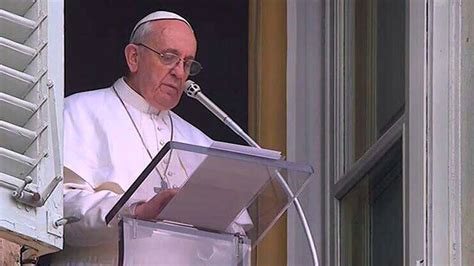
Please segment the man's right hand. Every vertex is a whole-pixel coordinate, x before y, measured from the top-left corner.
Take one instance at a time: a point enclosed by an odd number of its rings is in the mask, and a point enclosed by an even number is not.
[[[136,218],[144,220],[151,220],[155,219],[164,208],[167,204],[177,193],[179,189],[169,189],[167,190],[163,190],[148,201],[143,203],[138,204],[135,209],[135,214]]]

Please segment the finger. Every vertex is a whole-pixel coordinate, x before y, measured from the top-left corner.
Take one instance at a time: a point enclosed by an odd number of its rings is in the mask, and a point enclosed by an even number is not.
[[[160,194],[163,198],[172,197],[178,193],[179,189],[168,189],[163,191],[157,196],[160,196]]]

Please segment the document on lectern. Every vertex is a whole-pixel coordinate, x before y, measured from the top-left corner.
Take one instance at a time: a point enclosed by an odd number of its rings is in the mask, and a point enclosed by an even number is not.
[[[265,149],[261,149],[253,147],[235,144],[224,142],[214,141],[212,145],[211,144],[211,148],[226,151],[255,156],[257,156],[270,159],[280,159],[281,157],[281,152],[273,150]]]
[[[157,218],[161,220],[167,220],[192,225],[198,228],[224,232],[234,219],[244,210],[258,193],[271,178],[271,173],[269,169],[260,165],[217,156],[207,156],[200,164],[198,168],[194,171],[175,197],[169,202]],[[254,155],[270,159],[279,159],[282,155],[278,152],[267,150],[259,150],[254,148],[218,142],[212,145],[212,148],[235,152],[248,155]]]

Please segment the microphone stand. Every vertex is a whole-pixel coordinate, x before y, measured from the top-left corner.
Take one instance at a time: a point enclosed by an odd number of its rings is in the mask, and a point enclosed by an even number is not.
[[[224,112],[208,98],[202,93],[200,87],[195,82],[188,80],[185,85],[186,94],[190,97],[196,99],[200,102],[212,113],[216,116],[226,125],[239,136],[251,146],[259,149],[263,149],[244,131]],[[318,264],[317,254],[315,244],[304,211],[298,198],[294,196],[294,194],[286,181],[277,169],[276,172],[277,179],[289,196],[294,199],[293,203],[296,209],[304,229],[310,249],[313,261],[313,265],[317,266]]]

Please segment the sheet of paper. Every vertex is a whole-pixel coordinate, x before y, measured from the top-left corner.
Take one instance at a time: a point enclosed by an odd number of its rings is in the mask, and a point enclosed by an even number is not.
[[[211,146],[211,148],[227,151],[235,152],[248,155],[253,155],[270,159],[275,159],[277,160],[281,158],[281,152],[280,152],[273,150],[265,149],[261,149],[253,147],[229,143],[224,142],[214,141]]]
[[[223,232],[242,210],[249,206],[252,200],[270,179],[270,170],[266,167],[254,163],[214,156],[209,156],[200,165],[180,190],[178,194],[171,200],[158,217],[158,219],[169,220],[192,225],[196,227]]]

